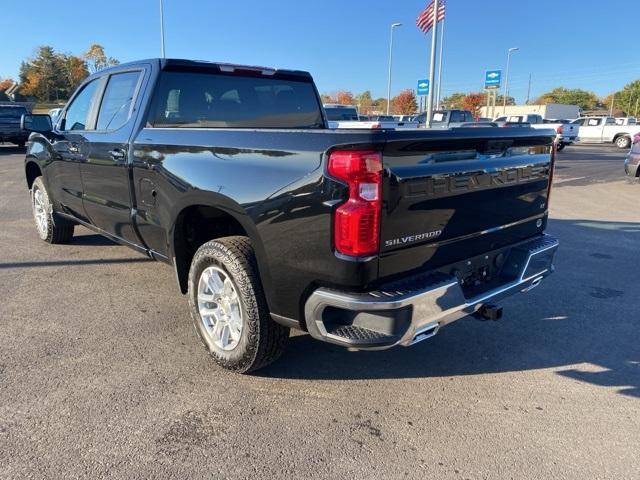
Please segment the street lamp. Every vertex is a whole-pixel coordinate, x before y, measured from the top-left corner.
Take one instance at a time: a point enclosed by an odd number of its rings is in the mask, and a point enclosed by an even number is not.
[[[393,44],[393,38],[394,28],[402,26],[400,22],[391,24],[390,33],[389,61],[388,68],[388,81],[387,104],[387,109],[386,114],[389,115],[390,113],[391,91],[392,62]]]
[[[520,49],[517,47],[513,47],[508,49],[507,65],[506,70],[505,86],[505,90],[503,98],[503,115],[507,114],[506,113],[506,106],[507,98],[509,90],[508,91],[509,74],[510,62],[511,54]]]

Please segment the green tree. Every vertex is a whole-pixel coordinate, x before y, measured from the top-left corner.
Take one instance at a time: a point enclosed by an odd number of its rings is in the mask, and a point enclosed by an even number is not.
[[[443,98],[441,102],[443,108],[458,109],[462,108],[462,102],[466,94],[461,92],[455,92],[446,97]]]
[[[612,100],[614,101],[614,108],[617,110],[621,110],[627,115],[637,116],[640,115],[640,80],[635,80],[624,86],[622,90],[613,93],[603,99],[604,108],[610,108]],[[612,97],[615,93],[615,99]]]
[[[580,89],[567,89],[563,87],[558,87],[541,95],[535,102],[537,104],[548,104],[552,103],[576,105],[585,110],[589,110],[595,108],[598,103],[598,97],[592,92]]]
[[[496,106],[502,106],[504,102],[504,96],[502,95],[497,95],[496,98]],[[511,96],[507,96],[507,100],[506,105],[516,105],[515,98]],[[485,102],[486,100],[486,94],[485,96]]]
[[[33,57],[22,63],[20,73],[21,93],[25,95],[34,97],[41,101],[51,101],[66,97],[68,94],[68,85],[64,73],[64,65],[62,60],[58,54],[49,46],[42,46],[37,49],[36,53]]]
[[[371,92],[367,90],[355,96],[355,101],[359,108],[359,112],[363,114],[368,114],[372,111],[373,101],[371,94]]]

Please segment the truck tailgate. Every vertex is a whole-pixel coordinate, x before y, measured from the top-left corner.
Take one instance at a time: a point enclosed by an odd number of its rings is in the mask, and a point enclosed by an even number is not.
[[[540,234],[546,225],[548,188],[552,169],[552,143],[556,132],[549,130],[487,128],[483,129],[455,129],[448,131],[389,131],[383,153],[384,180],[381,225],[379,275],[382,279],[405,272],[436,269]]]

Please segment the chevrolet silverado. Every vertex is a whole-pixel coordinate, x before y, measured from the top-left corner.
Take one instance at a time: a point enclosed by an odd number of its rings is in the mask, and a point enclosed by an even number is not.
[[[149,59],[101,70],[85,80],[53,123],[48,115],[23,115],[22,127],[30,133],[24,169],[39,238],[52,244],[72,241],[75,226],[81,225],[173,267],[180,291],[186,294],[194,327],[203,345],[219,365],[237,372],[250,372],[273,362],[283,351],[291,327],[306,331],[315,339],[354,349],[372,350],[411,345],[435,335],[441,327],[467,315],[496,320],[503,313],[497,302],[508,295],[533,289],[552,271],[557,239],[545,234],[553,169],[554,130],[456,128],[448,130],[330,129],[312,78],[307,72],[172,59]]]

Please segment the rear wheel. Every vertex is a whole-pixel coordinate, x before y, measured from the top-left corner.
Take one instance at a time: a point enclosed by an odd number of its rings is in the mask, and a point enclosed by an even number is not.
[[[201,246],[193,257],[189,274],[188,293],[192,319],[197,333],[205,347],[217,363],[227,369],[241,373],[254,371],[275,361],[283,353],[290,330],[276,323],[271,319],[258,274],[256,259],[248,237],[234,236],[210,241]]]
[[[31,191],[33,215],[38,233],[41,239],[52,244],[67,243],[73,237],[74,229],[74,225],[67,222],[56,215],[49,197],[43,182],[42,177],[37,177],[33,182]]]
[[[631,141],[630,137],[626,136],[618,136],[620,137],[616,138],[615,143],[618,148],[625,149],[630,147]]]

